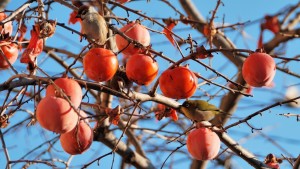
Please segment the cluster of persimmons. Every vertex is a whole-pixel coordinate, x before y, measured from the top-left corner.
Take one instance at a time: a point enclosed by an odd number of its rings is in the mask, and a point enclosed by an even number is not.
[[[89,148],[93,140],[93,131],[90,126],[87,116],[83,111],[79,110],[82,97],[82,91],[80,85],[73,79],[67,77],[63,77],[57,79],[46,88],[46,96],[38,103],[36,111],[36,116],[38,121],[42,127],[50,131],[61,134],[60,139],[63,149],[70,154],[78,154],[82,153]],[[159,68],[158,64],[151,54],[145,47],[150,46],[150,35],[146,27],[139,22],[130,22],[119,30],[119,31],[131,39],[140,43],[144,47],[139,47],[118,34],[116,36],[116,44],[120,52],[127,58],[126,67],[126,74],[129,80],[139,85],[149,85],[157,77]],[[163,95],[173,99],[186,99],[194,95],[196,91],[198,83],[198,79],[194,73],[186,66],[174,65],[162,73],[159,78],[159,86]],[[90,49],[85,55],[83,59],[83,68],[84,72],[89,79],[98,82],[105,82],[111,80],[116,73],[119,67],[117,56],[110,49],[96,47]],[[260,51],[257,51],[250,54],[243,64],[242,73],[245,80],[249,85],[256,87],[270,86],[275,75],[276,67],[273,58],[269,55]],[[213,159],[218,154],[220,147],[220,141],[216,133],[206,128],[200,127],[188,133],[187,142],[187,146],[188,150],[193,157],[199,160],[206,160]],[[33,62],[37,56],[42,52],[43,46],[43,39],[39,37],[37,28],[34,26],[31,32],[31,38],[29,44],[22,54],[21,62],[26,63]],[[4,69],[10,67],[17,59],[19,49],[17,44],[2,39],[1,46],[0,68]],[[9,22],[0,28],[1,33],[3,36],[7,34],[10,36],[12,32],[12,24]],[[0,13],[0,21],[7,17],[4,13]]]

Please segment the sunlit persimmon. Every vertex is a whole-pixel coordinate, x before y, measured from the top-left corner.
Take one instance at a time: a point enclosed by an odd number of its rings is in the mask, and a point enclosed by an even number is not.
[[[62,89],[62,90],[72,102],[76,109],[77,108],[78,108],[81,102],[82,98],[82,91],[80,86],[76,81],[69,78],[59,78],[54,81],[54,82],[57,86],[58,87]],[[63,98],[63,94],[58,92],[61,90],[59,90],[53,85],[49,85],[47,88],[46,92],[46,96],[55,96]]]
[[[39,102],[39,103],[36,110],[36,116],[38,121],[42,127],[50,131],[52,131],[56,133],[65,133],[71,131],[76,125],[78,121],[78,117],[77,113],[73,110],[68,102],[64,99],[58,97],[52,96],[48,96],[44,98]]]
[[[79,123],[74,129],[69,132],[62,134],[61,133],[60,139],[61,145],[64,150],[68,153],[72,155],[81,154],[87,150],[91,145],[93,140],[93,131],[89,125],[87,120],[82,119]],[[86,117],[86,114],[82,111],[80,111],[81,116]]]
[[[209,129],[204,127],[203,128],[199,128],[191,131],[188,135],[186,143],[188,151],[195,159],[200,160],[210,160],[216,157],[220,149],[220,140],[217,134]]]
[[[176,99],[182,99],[190,97],[194,94],[197,88],[197,86],[198,80],[193,72],[186,67],[179,66],[172,69],[168,69],[164,72],[162,74],[160,78],[159,79],[159,85],[162,92],[165,96]]]
[[[140,43],[144,46],[149,46],[150,44],[150,36],[149,32],[144,26],[139,23],[132,22],[126,25],[122,28],[119,30],[122,32],[127,36],[132,39]],[[142,50],[138,47],[131,43],[131,44],[125,39],[120,35],[116,35],[116,43],[119,50],[125,55],[134,55],[132,54],[140,53]]]
[[[154,80],[158,73],[158,65],[157,63],[151,56],[143,54],[134,54],[136,55],[132,55],[128,60],[126,66],[126,74],[129,79],[140,85],[147,85],[151,83]]]
[[[9,34],[7,35],[11,36],[13,29],[12,22],[10,21],[6,23],[5,22],[4,26],[0,26],[0,34]],[[5,13],[1,12],[0,15],[0,21],[4,20],[7,16]]]
[[[246,82],[250,85],[254,87],[257,87],[268,86],[271,84],[276,72],[276,66],[273,58],[269,55],[265,53],[257,52],[250,54],[248,58],[245,61],[242,68],[242,74]]]
[[[89,51],[88,51],[83,60],[83,65],[85,74],[91,79],[98,82],[108,81],[109,80],[113,77],[116,72],[118,68],[118,61],[116,55],[110,50],[109,50],[102,48],[93,48]]]
[[[0,42],[2,53],[3,51],[3,55],[1,52],[0,55],[0,69],[5,69],[9,67],[9,65],[4,57],[6,57],[10,63],[11,64],[12,64],[17,60],[18,54],[18,46],[17,44],[4,41],[3,41],[1,42]]]

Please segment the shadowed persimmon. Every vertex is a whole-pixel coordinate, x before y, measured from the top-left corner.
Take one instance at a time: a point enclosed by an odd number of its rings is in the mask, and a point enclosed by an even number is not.
[[[203,127],[191,131],[188,135],[186,144],[189,152],[195,159],[200,160],[210,160],[216,157],[219,151],[220,147],[220,140],[217,134],[209,129],[204,127]]]
[[[250,54],[248,58],[245,61],[242,68],[242,74],[244,78],[245,81],[250,85],[254,87],[257,87],[268,86],[271,84],[276,72],[276,66],[273,58],[269,55],[265,53],[257,52]]]
[[[36,111],[36,116],[38,121],[42,127],[50,131],[52,131],[56,133],[65,133],[71,131],[76,125],[78,121],[78,116],[75,111],[71,108],[70,104],[64,99],[58,97],[52,96],[47,96],[41,100],[38,105]]]
[[[132,39],[140,43],[144,46],[149,46],[150,44],[150,35],[148,30],[142,25],[138,23],[132,22],[126,25],[122,28],[119,30],[122,32],[127,36]],[[130,55],[128,56],[138,53],[140,53],[142,50],[134,45],[133,43],[129,44],[129,42],[120,35],[117,34],[116,37],[116,43],[119,50],[125,55]]]
[[[93,140],[93,131],[89,125],[88,122],[89,121],[85,119],[81,119],[79,123],[74,129],[69,132],[62,134],[61,133],[60,139],[61,145],[64,150],[68,153],[72,155],[81,154],[87,150],[91,145]],[[87,116],[86,115],[83,111],[80,111],[80,113],[83,118]]]
[[[78,108],[81,102],[82,98],[82,91],[80,85],[74,80],[67,78],[59,78],[54,81],[54,82],[58,87],[62,89],[62,90],[69,98],[72,102],[76,109],[77,108]],[[46,96],[55,96],[63,98],[63,94],[58,92],[61,90],[56,89],[54,85],[49,85],[47,88],[46,92]]]

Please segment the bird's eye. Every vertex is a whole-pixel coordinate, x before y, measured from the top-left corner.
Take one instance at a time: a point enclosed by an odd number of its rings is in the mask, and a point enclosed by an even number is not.
[[[187,107],[191,106],[187,103],[185,105],[185,107],[189,108]]]

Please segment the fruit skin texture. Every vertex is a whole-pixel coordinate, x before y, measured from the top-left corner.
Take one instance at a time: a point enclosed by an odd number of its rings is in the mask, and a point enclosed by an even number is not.
[[[165,96],[168,97],[176,99],[182,99],[187,98],[193,95],[195,92],[197,88],[198,79],[196,78],[195,74],[186,67],[185,67],[180,66],[175,68],[166,70],[167,71],[163,72],[159,80],[160,89]]]
[[[220,149],[220,140],[216,133],[207,128],[202,127],[204,128],[199,128],[191,131],[188,135],[186,144],[189,152],[195,159],[200,160],[210,160],[216,157]]]
[[[93,131],[89,125],[88,122],[88,120],[80,120],[79,124],[74,129],[69,132],[62,134],[61,133],[60,139],[61,145],[64,150],[68,153],[72,155],[81,154],[87,150],[91,145],[93,141]],[[80,111],[80,114],[84,117],[86,117],[85,113],[82,111]]]
[[[89,78],[95,81],[100,82],[107,81],[111,79],[113,77],[116,72],[118,68],[118,61],[116,56],[112,51],[102,48],[92,48],[85,56],[83,60],[83,63],[84,71]]]
[[[158,73],[158,65],[156,61],[150,56],[142,54],[134,54],[136,55],[132,55],[127,62],[126,67],[126,74],[129,79],[140,85],[147,85],[151,83],[154,80]]]
[[[82,98],[82,91],[80,85],[74,80],[67,78],[59,78],[54,81],[54,82],[57,86],[61,88],[70,99],[72,102],[75,108],[78,108],[81,102]],[[59,94],[59,90],[55,90],[57,89],[53,86],[55,85],[49,85],[47,88],[46,92],[46,96],[53,96],[62,97],[63,99],[63,95],[61,94]]]
[[[150,44],[150,34],[148,30],[143,26],[138,23],[135,23],[133,22],[126,25],[122,28],[119,30],[129,37],[134,40],[139,42],[140,43],[144,46],[149,46]],[[125,55],[131,55],[142,52],[143,51],[139,48],[134,46],[134,44],[127,45],[129,42],[121,36],[120,35],[116,35],[116,43],[119,50]],[[122,49],[127,48],[124,50]]]
[[[48,130],[52,131],[56,133],[65,133],[71,131],[76,125],[78,120],[78,116],[74,110],[71,107],[67,101],[61,98],[53,96],[47,96],[41,100],[37,107],[36,112],[36,116],[38,121],[42,127]]]
[[[254,87],[258,87],[267,86],[271,85],[271,84],[276,72],[276,66],[273,58],[269,55],[265,53],[256,52],[251,54],[250,55],[245,61],[242,68],[242,73],[245,81],[250,85]]]
[[[11,44],[1,46],[1,49],[6,57],[7,57],[8,61],[12,64],[17,60],[18,54],[18,46],[14,43],[9,43]],[[3,69],[9,68],[9,65],[3,57],[2,53],[1,55],[0,53],[0,68]]]

